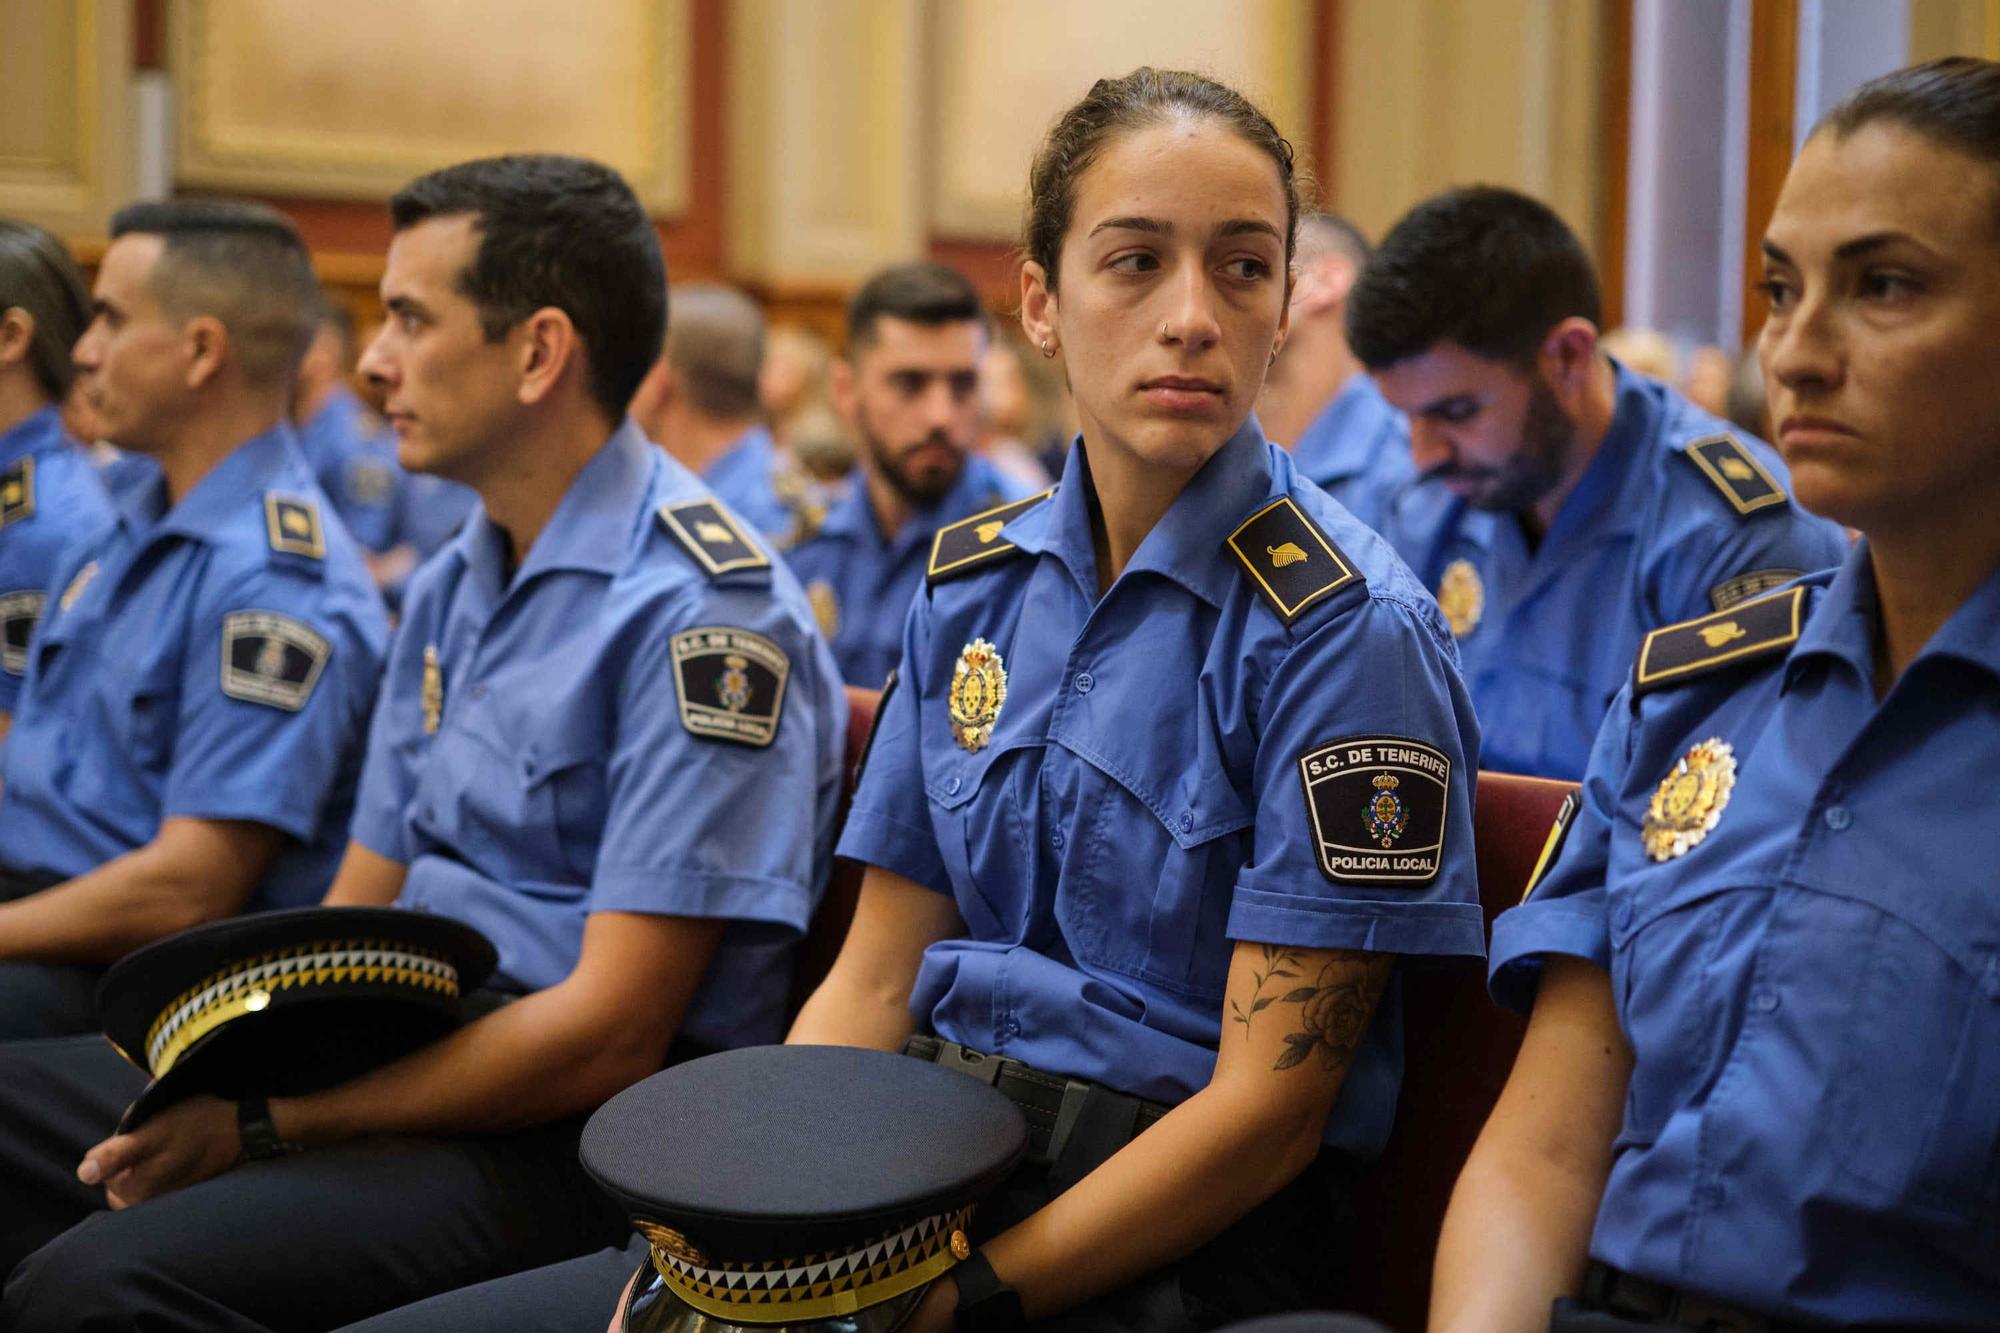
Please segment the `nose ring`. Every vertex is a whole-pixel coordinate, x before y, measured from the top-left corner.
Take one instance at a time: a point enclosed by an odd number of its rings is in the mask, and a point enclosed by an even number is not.
[[[1168,322],[1163,322],[1161,326],[1160,335],[1162,341],[1172,341],[1173,337]]]

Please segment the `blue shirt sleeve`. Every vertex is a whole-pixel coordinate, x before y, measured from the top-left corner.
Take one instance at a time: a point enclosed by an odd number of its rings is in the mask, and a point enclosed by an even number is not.
[[[1411,954],[1481,956],[1484,942],[1472,838],[1471,796],[1478,759],[1478,729],[1441,625],[1428,632],[1418,611],[1389,598],[1373,597],[1310,632],[1277,666],[1258,709],[1260,736],[1255,765],[1255,819],[1252,858],[1239,877],[1228,925],[1229,938],[1277,944]],[[1445,764],[1441,783],[1410,774],[1382,834],[1395,844],[1394,812],[1409,811],[1405,830],[1441,829],[1441,842],[1426,874],[1397,845],[1392,875],[1371,875],[1369,858],[1350,858],[1356,869],[1329,868],[1329,842],[1365,842],[1374,768],[1319,799],[1320,819],[1339,819],[1339,829],[1317,827],[1307,764],[1340,741],[1342,753],[1409,754],[1430,772]]]
[[[1606,884],[1611,838],[1616,825],[1617,794],[1629,761],[1633,710],[1629,683],[1616,697],[1597,736],[1582,783],[1579,804],[1556,861],[1521,904],[1503,913],[1495,922],[1489,957],[1489,987],[1500,1004],[1524,1014],[1531,1010],[1543,955],[1554,953],[1577,957],[1609,971],[1611,965]]]
[[[840,856],[886,869],[948,896],[954,894],[949,874],[938,848],[925,794],[917,700],[925,696],[924,666],[929,660],[931,599],[921,590],[906,616],[898,683],[879,711],[859,783],[837,849]]]
[[[380,672],[384,634],[380,609],[359,598],[345,606],[332,585],[271,567],[226,582],[200,601],[184,666],[172,762],[164,784],[162,816],[241,820],[267,824],[302,840],[313,837],[335,781],[350,768],[343,762],[363,735]]]

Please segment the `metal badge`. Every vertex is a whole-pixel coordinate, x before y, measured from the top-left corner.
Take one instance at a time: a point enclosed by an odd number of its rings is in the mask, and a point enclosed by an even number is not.
[[[807,584],[806,589],[809,602],[822,635],[830,640],[836,635],[840,625],[840,614],[838,600],[834,589],[830,583],[824,580],[813,580]]]
[[[1716,825],[1731,796],[1736,776],[1737,764],[1730,743],[1713,738],[1695,744],[1662,781],[1651,799],[1642,827],[1643,844],[1650,859],[1660,863],[1680,856],[1697,846]]]
[[[1005,667],[1000,653],[983,638],[976,638],[963,647],[955,666],[949,694],[948,707],[954,738],[960,747],[970,752],[978,752],[987,746],[1007,693]]]
[[[423,657],[424,662],[421,695],[424,735],[435,735],[441,723],[443,700],[443,681],[438,651],[435,643],[425,646]]]
[[[94,560],[88,562],[76,573],[59,598],[59,609],[66,613],[72,608],[98,572],[98,562]]]
[[[1470,561],[1459,559],[1451,562],[1443,571],[1437,594],[1439,606],[1455,636],[1462,639],[1472,633],[1481,621],[1484,608],[1484,588],[1478,570]]]

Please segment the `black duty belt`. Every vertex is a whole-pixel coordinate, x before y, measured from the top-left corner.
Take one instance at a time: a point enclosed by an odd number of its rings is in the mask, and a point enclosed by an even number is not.
[[[0,864],[0,901],[8,901],[29,896],[64,882],[65,877],[51,872],[19,870]]]
[[[981,1080],[1010,1098],[1023,1110],[1029,1129],[1029,1161],[1056,1163],[1072,1145],[1101,1161],[1165,1115],[1172,1107],[1116,1092],[1093,1083],[1042,1072],[1011,1058],[989,1055],[932,1036],[914,1035],[907,1039],[902,1049],[905,1055],[946,1066]]]
[[[1604,1312],[1653,1324],[1711,1331],[1715,1333],[1810,1333],[1816,1326],[1760,1314],[1695,1293],[1630,1274],[1593,1260],[1586,1273],[1583,1294],[1588,1305]]]

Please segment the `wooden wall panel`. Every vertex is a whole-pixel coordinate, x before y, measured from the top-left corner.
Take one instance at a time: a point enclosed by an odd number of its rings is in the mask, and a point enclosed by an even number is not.
[[[111,212],[126,202],[130,189],[130,69],[132,41],[130,7],[119,0],[75,0],[57,5],[46,0],[0,0],[0,159],[0,215],[23,218],[68,235],[101,233]]]

